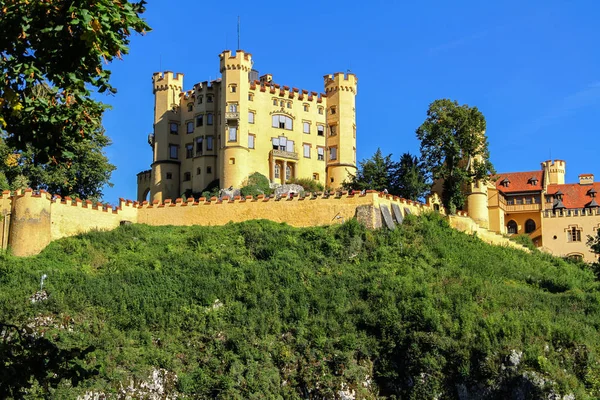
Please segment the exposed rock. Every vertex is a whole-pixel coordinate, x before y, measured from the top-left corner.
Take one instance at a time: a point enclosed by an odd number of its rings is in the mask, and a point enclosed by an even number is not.
[[[304,192],[304,188],[302,186],[295,184],[285,184],[277,187],[276,187],[274,192],[276,196],[279,195],[288,194],[292,193],[295,194],[299,194]]]
[[[36,303],[42,301],[47,300],[49,296],[47,292],[45,290],[41,290],[34,293],[30,298],[31,303]]]
[[[176,391],[177,379],[177,375],[164,369],[154,369],[147,381],[136,382],[132,379],[128,386],[120,388],[116,397],[100,392],[86,392],[83,396],[79,396],[77,400],[102,400],[112,398],[123,399],[127,400],[132,399],[165,400],[173,400],[183,397]]]

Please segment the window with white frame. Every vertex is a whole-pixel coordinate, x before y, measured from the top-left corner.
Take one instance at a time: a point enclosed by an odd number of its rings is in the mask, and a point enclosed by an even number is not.
[[[311,146],[310,144],[303,144],[303,154],[305,158],[310,158],[310,154]]]
[[[317,125],[317,135],[320,136],[324,136],[324,130],[325,130],[323,125]]]
[[[293,130],[293,125],[292,120],[289,116],[281,115],[273,115],[272,118],[272,127],[277,128],[289,130]]]
[[[324,159],[324,148],[322,147],[318,147],[317,150],[318,160],[323,161]]]
[[[248,123],[253,124],[254,124],[254,120],[255,114],[253,111],[249,111],[248,114]]]
[[[578,227],[571,227],[567,230],[568,242],[581,242],[581,229]]]
[[[284,136],[278,136],[280,137],[272,138],[272,145],[274,150],[280,150],[290,152],[294,152],[294,142],[293,140],[289,140]]]
[[[329,148],[330,154],[330,160],[337,160],[337,147],[331,147]]]
[[[279,164],[276,164],[274,168],[274,177],[276,178],[280,178],[280,168]]]
[[[253,149],[255,148],[255,135],[251,134],[249,134],[248,137],[248,148]]]
[[[190,134],[194,132],[194,125],[193,121],[189,121],[188,123],[187,121],[187,134]]]
[[[237,141],[237,126],[231,126],[233,127],[229,127],[228,136],[228,140],[229,142],[233,142]]]
[[[173,144],[170,144],[169,147],[169,155],[171,159],[178,159],[178,146]]]
[[[310,123],[308,122],[303,122],[303,132],[307,134],[310,134]]]
[[[238,108],[238,107],[237,103],[232,103],[228,105],[229,112],[237,112]]]

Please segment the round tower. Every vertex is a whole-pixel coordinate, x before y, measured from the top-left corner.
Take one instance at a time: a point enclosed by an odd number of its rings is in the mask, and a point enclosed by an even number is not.
[[[221,188],[240,187],[242,183],[252,171],[248,170],[248,133],[249,129],[248,118],[248,94],[250,89],[249,76],[253,64],[251,54],[238,49],[233,56],[231,51],[227,50],[219,54],[220,62],[220,71],[222,75],[221,86],[221,95],[219,101],[219,107],[221,111],[221,122],[219,158],[219,176]]]
[[[167,71],[163,73],[154,73],[153,78],[153,92],[155,96],[154,129],[154,133],[150,140],[153,151],[153,158],[151,178],[151,186],[150,200],[162,201],[166,199],[174,199],[180,196],[179,180],[180,168],[180,158],[184,156],[181,141],[184,127],[181,127],[180,96],[183,86],[183,74]]]
[[[32,189],[28,189],[12,198],[12,207],[10,225],[9,246],[13,255],[18,256],[28,256],[38,254],[51,242],[51,203],[46,194],[34,195]]]
[[[480,227],[488,229],[489,227],[488,193],[488,187],[486,183],[479,181],[477,181],[470,184],[470,190],[467,194],[467,210],[469,217],[475,221]]]
[[[563,160],[548,160],[541,163],[542,168],[544,172],[544,176],[547,180],[544,184],[565,184],[566,162]]]
[[[326,163],[327,187],[333,189],[340,188],[345,181],[349,180],[350,176],[356,174],[356,130],[355,107],[355,97],[357,93],[357,77],[351,73],[338,73],[323,76],[326,95],[327,111],[327,131],[326,136],[327,156]]]

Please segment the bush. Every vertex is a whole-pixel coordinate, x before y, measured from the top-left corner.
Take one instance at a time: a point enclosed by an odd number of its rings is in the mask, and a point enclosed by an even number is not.
[[[268,178],[259,172],[255,172],[249,176],[246,185],[241,188],[240,191],[241,196],[249,196],[247,195],[255,196],[261,194],[268,196],[274,192],[270,187],[270,183]]]
[[[310,178],[292,178],[287,181],[288,184],[295,184],[299,185],[303,187],[304,191],[309,192],[323,192],[324,188],[323,184],[318,181],[314,180]]]
[[[533,251],[533,250],[537,250],[537,248],[533,242],[533,241],[529,235],[525,234],[520,234],[510,237],[510,239],[523,246]]]

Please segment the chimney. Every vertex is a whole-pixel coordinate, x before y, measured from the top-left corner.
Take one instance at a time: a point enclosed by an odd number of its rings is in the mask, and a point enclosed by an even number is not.
[[[590,185],[594,183],[594,175],[592,174],[580,174],[579,177],[579,184],[582,185]]]

